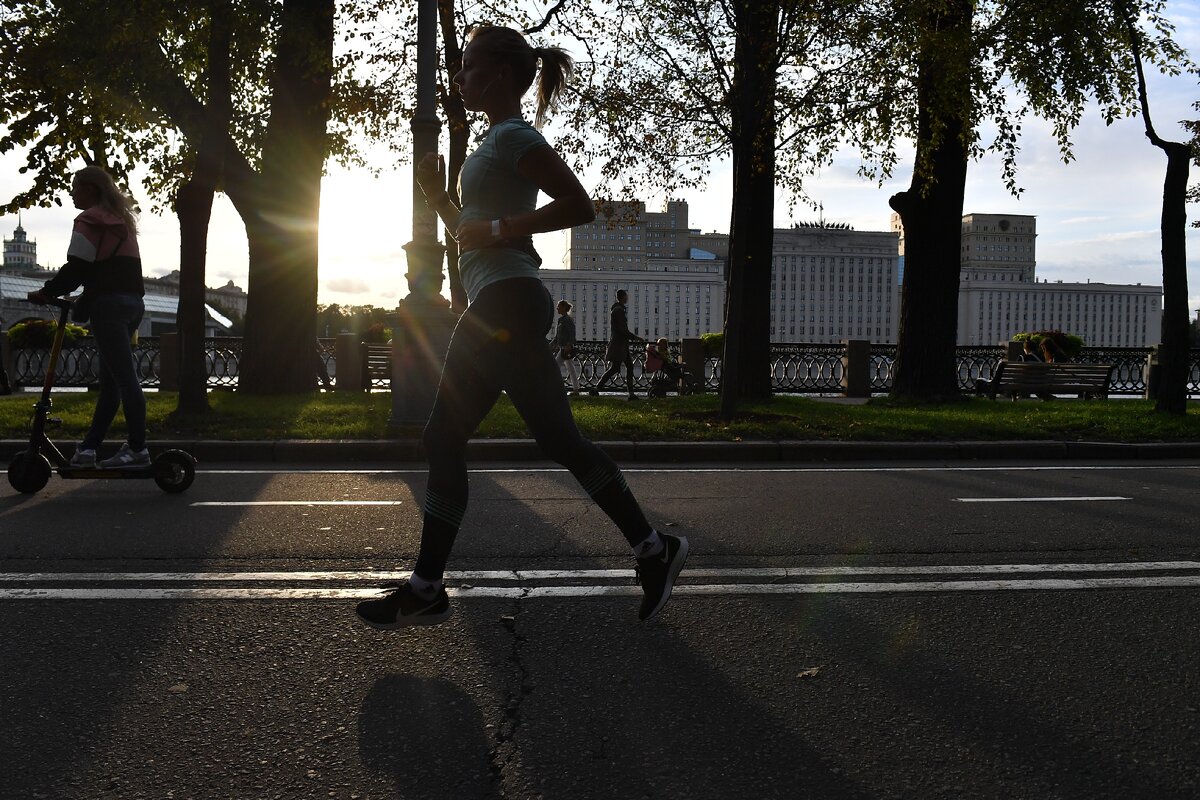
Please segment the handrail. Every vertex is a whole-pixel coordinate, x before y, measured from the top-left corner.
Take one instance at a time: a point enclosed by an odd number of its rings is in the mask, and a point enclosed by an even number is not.
[[[772,343],[770,355],[773,392],[791,394],[831,394],[841,392],[845,348],[839,344],[797,343]],[[1147,347],[1084,347],[1074,360],[1084,363],[1111,364],[1113,368],[1109,394],[1141,397],[1146,393],[1147,365],[1155,350]],[[82,337],[63,349],[55,378],[58,386],[83,387],[99,385],[99,361],[92,337]],[[237,337],[209,337],[204,341],[209,388],[235,388],[243,340]],[[960,346],[955,349],[959,389],[970,393],[979,379],[990,380],[1006,354],[1001,346]],[[15,387],[39,385],[44,377],[48,353],[48,348],[12,348],[10,377]],[[605,360],[606,341],[579,341],[574,348],[580,383],[585,390],[594,387],[607,367]],[[891,390],[896,354],[896,345],[876,344],[871,346],[869,370],[871,393],[882,394]],[[159,388],[161,358],[158,337],[141,337],[133,353],[143,388]],[[640,344],[629,347],[634,364],[634,389],[643,391],[649,387],[649,374],[644,371],[645,349]],[[704,363],[702,382],[707,391],[716,391],[720,386],[721,358],[709,356]],[[1200,348],[1190,348],[1188,396],[1200,397]],[[332,338],[319,340],[318,354],[336,384],[336,360]],[[387,390],[390,382],[376,374],[371,382],[372,388]],[[614,391],[626,391],[624,371],[610,384]],[[671,344],[671,354],[676,360],[682,356],[678,342]]]

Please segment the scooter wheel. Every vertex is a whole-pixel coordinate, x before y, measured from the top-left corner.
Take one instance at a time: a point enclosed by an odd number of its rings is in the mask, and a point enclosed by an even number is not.
[[[180,493],[189,488],[195,478],[195,459],[185,451],[174,449],[161,452],[153,461],[154,479],[159,488],[168,493]]]
[[[15,456],[10,463],[7,474],[10,485],[18,492],[29,494],[36,493],[46,486],[52,472],[50,464],[42,454],[29,451],[23,451]]]

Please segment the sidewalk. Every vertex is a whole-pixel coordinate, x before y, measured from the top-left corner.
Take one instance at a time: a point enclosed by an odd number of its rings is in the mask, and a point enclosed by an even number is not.
[[[1134,443],[1035,441],[879,442],[849,441],[645,442],[611,441],[597,442],[617,463],[791,462],[1006,460],[1125,460],[1200,459],[1200,442]],[[229,462],[320,463],[340,462],[424,464],[418,440],[311,440],[227,441],[151,440],[148,445],[153,454],[169,448],[185,449],[203,463]],[[527,439],[474,439],[468,447],[469,462],[546,461],[536,443]],[[6,462],[27,446],[27,440],[0,440],[0,459]]]

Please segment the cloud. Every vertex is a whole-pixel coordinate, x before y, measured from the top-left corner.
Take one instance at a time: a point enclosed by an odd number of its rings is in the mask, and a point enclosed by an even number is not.
[[[1062,219],[1058,220],[1058,224],[1063,225],[1090,224],[1107,222],[1112,219],[1112,216],[1082,216]]]
[[[325,281],[324,285],[327,290],[346,294],[366,294],[372,292],[372,287],[364,281],[353,278],[344,277]]]

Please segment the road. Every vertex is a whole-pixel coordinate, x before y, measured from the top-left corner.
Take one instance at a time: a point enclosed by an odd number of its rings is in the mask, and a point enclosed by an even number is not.
[[[437,629],[382,633],[357,624],[352,605],[410,567],[418,545],[423,470],[204,463],[188,493],[167,496],[148,481],[61,481],[30,497],[0,493],[0,797],[7,798],[1089,798],[1200,797],[1200,525],[1200,464],[1194,463],[927,463],[641,466],[626,473],[653,523],[691,538],[694,553],[668,608],[650,624],[636,621],[637,595],[624,542],[565,472],[548,465],[482,465],[472,470],[472,502],[448,577],[457,614]]]

